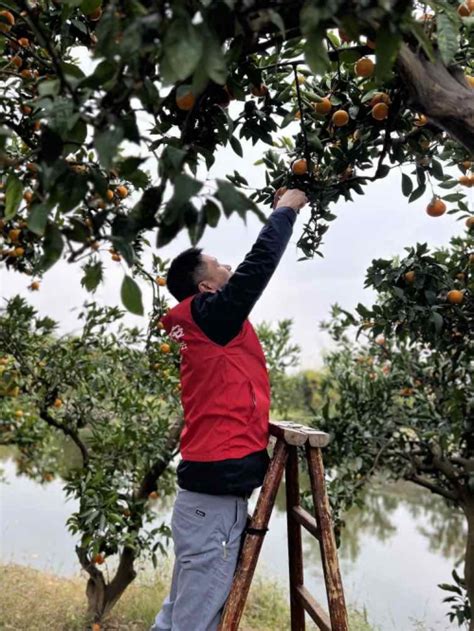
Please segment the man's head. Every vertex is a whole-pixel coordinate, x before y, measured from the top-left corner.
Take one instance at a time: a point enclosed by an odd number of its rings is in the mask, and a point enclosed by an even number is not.
[[[170,292],[179,302],[190,296],[200,292],[210,292],[214,293],[226,284],[232,274],[231,267],[220,263],[216,258],[202,253],[202,248],[189,248],[178,255],[171,263],[167,277],[167,285]]]

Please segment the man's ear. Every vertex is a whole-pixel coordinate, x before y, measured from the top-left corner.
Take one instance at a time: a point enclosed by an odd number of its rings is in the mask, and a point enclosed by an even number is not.
[[[198,287],[199,291],[203,293],[208,292],[213,292],[213,294],[216,290],[213,286],[206,281],[203,281],[199,282]]]

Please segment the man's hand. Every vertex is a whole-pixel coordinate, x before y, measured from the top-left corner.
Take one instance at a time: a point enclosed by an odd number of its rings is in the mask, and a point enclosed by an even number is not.
[[[298,189],[287,189],[285,186],[276,191],[273,204],[274,209],[281,207],[291,207],[297,213],[308,201],[305,193]]]

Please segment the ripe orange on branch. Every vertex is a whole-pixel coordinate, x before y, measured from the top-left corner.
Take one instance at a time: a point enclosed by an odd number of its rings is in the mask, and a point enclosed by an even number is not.
[[[463,175],[459,177],[459,180],[458,180],[461,185],[468,187],[472,187],[474,183],[469,175]]]
[[[294,162],[293,163],[291,167],[292,171],[295,175],[304,175],[308,170],[307,162],[306,159],[299,159]]]
[[[170,345],[166,343],[164,343],[160,345],[160,351],[163,353],[169,353],[171,349]]]
[[[434,217],[438,217],[442,215],[446,212],[446,205],[441,199],[434,197],[427,207],[426,211],[428,215]]]
[[[363,57],[356,62],[354,66],[354,72],[357,77],[367,78],[373,75],[375,69],[375,65],[373,61],[367,57]]]
[[[474,226],[474,216],[472,216],[467,218],[465,224],[468,229],[473,228]]]
[[[15,20],[14,16],[10,11],[6,10],[2,10],[0,13],[0,31],[5,33],[10,31],[15,24]]]
[[[18,44],[22,47],[28,47],[30,43],[28,38],[24,37],[22,37],[18,39]]]
[[[415,278],[415,273],[413,270],[409,270],[411,271],[406,272],[404,276],[405,279],[407,283],[411,284],[414,282]]]
[[[373,96],[370,103],[371,107],[373,107],[379,103],[384,103],[388,105],[391,103],[390,97],[387,93],[383,92],[378,92],[373,95]]]
[[[189,86],[180,86],[177,91],[175,100],[177,105],[178,109],[185,111],[189,111],[194,107],[196,99]]]
[[[128,188],[122,185],[117,187],[116,191],[120,198],[122,198],[122,199],[128,196]]]
[[[332,119],[332,123],[337,127],[342,127],[348,124],[349,120],[349,115],[347,111],[343,110],[338,110],[333,114]]]
[[[380,121],[385,120],[388,116],[389,112],[389,108],[387,104],[383,102],[380,102],[373,106],[371,112],[371,116],[376,120]]]
[[[460,304],[463,302],[464,298],[464,294],[463,292],[459,290],[454,289],[449,291],[447,295],[447,299],[450,304]]]
[[[99,5],[96,9],[91,12],[86,14],[86,17],[91,21],[97,21],[101,18],[102,14],[102,9]]]
[[[332,104],[329,97],[323,97],[320,102],[316,102],[312,104],[314,109],[318,114],[322,114],[323,115],[329,113],[332,107]]]

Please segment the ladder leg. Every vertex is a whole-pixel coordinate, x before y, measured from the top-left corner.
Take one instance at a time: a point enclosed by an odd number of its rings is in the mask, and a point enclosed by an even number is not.
[[[305,612],[298,595],[298,587],[303,586],[304,580],[302,549],[301,527],[292,514],[293,507],[299,506],[300,502],[298,461],[297,446],[288,446],[288,458],[286,466],[286,500],[289,566],[290,590],[291,620],[291,631],[305,631]]]
[[[319,539],[325,579],[332,631],[348,631],[348,621],[335,541],[332,525],[331,515],[328,497],[326,491],[324,476],[324,468],[321,449],[306,444],[306,448],[315,512],[320,534]]]
[[[231,590],[225,606],[219,627],[220,631],[236,631],[238,628],[263,542],[263,535],[267,527],[284,470],[288,454],[287,446],[282,440],[278,440],[275,447],[273,457],[264,480],[249,528],[264,531],[260,534],[254,534],[246,533],[240,557],[237,566]]]

